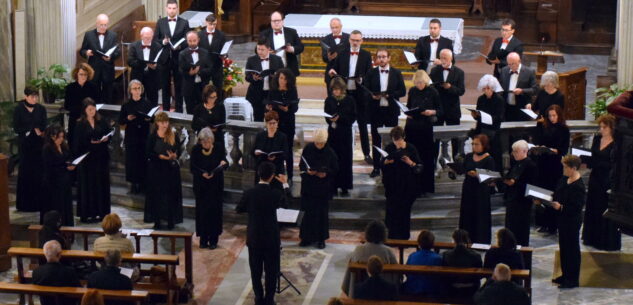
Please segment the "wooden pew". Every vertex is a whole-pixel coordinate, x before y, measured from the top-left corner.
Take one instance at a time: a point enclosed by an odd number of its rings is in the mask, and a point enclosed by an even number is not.
[[[185,256],[184,262],[185,270],[186,288],[192,294],[194,285],[193,283],[192,268],[193,263],[192,254],[192,242],[193,232],[161,231],[154,230],[149,236],[153,241],[153,253],[158,255],[158,244],[160,238],[168,238],[170,241],[170,254],[177,255],[176,250],[176,239],[183,239]],[[62,233],[73,236],[77,235],[81,235],[83,239],[83,246],[85,251],[89,251],[89,236],[93,235],[104,236],[103,228],[71,227],[64,226],[59,229]],[[39,243],[38,238],[38,234],[42,227],[41,225],[31,225],[27,228],[30,232],[30,243],[32,248],[38,247]],[[129,235],[135,239],[136,252],[140,254],[141,244],[141,238],[145,236],[133,232]]]
[[[56,287],[16,283],[0,282],[0,292],[7,293],[11,293],[23,295],[40,295],[57,296],[61,295],[66,297],[77,298],[81,298],[90,289],[81,287]],[[148,298],[149,293],[147,291],[131,290],[111,290],[97,289],[101,294],[105,300],[115,300],[133,302],[140,305],[145,302]]]
[[[379,301],[367,300],[357,299],[345,298],[341,298],[342,303],[345,305],[447,305],[443,303],[414,302],[402,301]]]
[[[167,283],[155,284],[142,282],[135,284],[135,289],[148,291],[150,294],[167,295],[168,304],[173,304],[173,295],[178,296],[179,292],[179,288],[175,273],[176,266],[180,263],[177,255],[152,254],[126,253],[122,253],[122,262],[142,264],[156,264],[165,265],[168,277]],[[16,258],[18,275],[18,281],[24,284],[26,276],[22,259],[25,258],[45,259],[43,249],[37,248],[31,248],[11,247],[8,251],[8,255]],[[76,250],[62,250],[62,260],[77,260],[102,261],[104,257],[104,253],[100,252]]]
[[[488,277],[492,277],[493,269],[477,268],[467,268],[440,266],[425,266],[413,265],[391,264],[384,264],[382,273],[408,274],[425,275],[433,275],[445,277],[457,277],[461,278],[470,277],[477,279]],[[351,280],[353,284],[359,279],[365,278],[366,270],[367,266],[366,263],[360,263],[348,262],[348,269],[351,275]],[[526,269],[518,270],[516,269],[511,271],[511,275],[513,279],[518,279],[523,280],[523,285],[527,292],[531,295],[531,271]]]

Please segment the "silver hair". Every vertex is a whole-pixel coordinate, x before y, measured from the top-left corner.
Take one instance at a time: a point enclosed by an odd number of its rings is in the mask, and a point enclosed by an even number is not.
[[[104,259],[105,265],[108,266],[117,266],[120,264],[121,260],[121,252],[117,249],[108,249],[105,254]]]
[[[211,129],[207,127],[206,127],[201,130],[200,131],[197,136],[198,140],[199,144],[200,143],[205,140],[210,140],[213,142],[215,139],[214,135]]]
[[[529,145],[528,147],[528,142],[524,140],[518,140],[512,144],[512,150],[515,151],[528,151]]]
[[[141,36],[142,35],[147,32],[149,31],[153,33],[153,29],[149,27],[143,27],[140,32]]]
[[[342,22],[340,18],[336,17],[335,17],[331,19],[330,22],[331,23],[333,21],[338,21],[342,26]]]
[[[128,84],[128,94],[131,99],[131,88],[133,84],[137,84],[141,86],[141,94],[144,93],[144,87],[141,81],[137,79],[132,79]]]
[[[548,83],[552,85],[556,88],[559,88],[559,78],[557,73],[553,71],[547,71],[541,76],[540,85],[542,87],[544,87]]]
[[[453,55],[453,52],[449,49],[442,49],[440,52],[440,56],[443,53],[448,53],[451,57],[452,59]]]
[[[54,240],[50,240],[43,245],[43,251],[46,258],[47,262],[57,262],[62,250],[61,244],[58,241]]]
[[[495,92],[502,92],[503,90],[498,80],[494,76],[490,74],[485,74],[479,81],[477,88],[478,91],[482,91],[487,87],[491,89]]]

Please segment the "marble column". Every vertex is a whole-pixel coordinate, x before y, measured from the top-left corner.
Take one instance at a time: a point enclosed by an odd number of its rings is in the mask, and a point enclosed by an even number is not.
[[[142,2],[145,7],[146,19],[148,21],[157,21],[161,16],[165,15],[164,9],[166,1],[164,0],[143,0]]]
[[[628,86],[633,85],[633,64],[633,19],[630,17],[633,16],[633,1],[627,0],[618,0],[617,33],[617,50],[618,54],[617,59],[617,81],[620,86]]]
[[[12,49],[12,35],[11,24],[12,0],[0,0],[0,16],[4,16],[0,20],[0,67],[2,67],[2,73],[0,73],[0,101],[9,101],[14,99],[14,65]]]

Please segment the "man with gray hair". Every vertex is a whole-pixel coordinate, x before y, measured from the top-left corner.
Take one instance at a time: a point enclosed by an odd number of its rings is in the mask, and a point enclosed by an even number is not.
[[[163,46],[157,41],[153,40],[154,31],[149,27],[143,27],[140,32],[141,40],[131,43],[128,49],[128,64],[131,68],[131,80],[135,79],[141,81],[145,89],[144,93],[153,108],[158,105],[159,75],[158,65],[164,65],[168,57],[168,51],[163,52]]]
[[[534,184],[537,176],[537,169],[536,165],[528,156],[528,143],[524,140],[520,140],[512,143],[512,156],[515,162],[503,181],[507,185],[505,197],[506,212],[505,223],[505,227],[511,230],[516,235],[517,243],[523,246],[529,246],[530,221],[531,217],[532,199],[525,196],[526,184]]]
[[[519,305],[527,305],[531,303],[528,295],[524,289],[515,283],[511,281],[511,270],[506,264],[500,263],[496,265],[493,273],[492,280],[488,280],[484,286],[474,295],[474,300],[476,304],[487,305],[504,305],[508,304]]]
[[[326,36],[321,40],[322,58],[323,61],[326,65],[324,77],[328,94],[329,95],[330,91],[329,84],[332,77],[328,74],[332,68],[338,55],[339,54],[349,48],[349,42],[350,34],[342,32],[342,21],[337,17],[335,17],[330,20],[330,25],[331,33]]]
[[[60,260],[62,256],[62,248],[60,243],[54,239],[45,243],[43,247],[44,254],[46,258],[47,263],[38,267],[38,268],[33,271],[33,284],[58,287],[81,287],[78,277],[73,269],[60,263]],[[42,305],[55,305],[57,302],[55,297],[50,297],[42,296],[40,299]],[[60,304],[76,304],[76,300],[70,299],[60,298]]]
[[[132,282],[130,278],[122,274],[120,269],[121,259],[121,252],[117,249],[114,249],[105,251],[104,262],[105,264],[101,270],[94,272],[88,276],[87,281],[88,279],[87,287],[92,288],[114,290],[132,290],[133,288]],[[118,305],[129,304],[125,302],[119,302],[107,301],[106,305]]]
[[[530,104],[533,96],[537,91],[537,87],[536,78],[534,70],[522,65],[520,56],[517,52],[508,53],[507,60],[507,65],[501,69],[499,80],[503,90],[503,97],[506,102],[505,111],[505,121],[522,121],[531,119],[520,110],[525,108],[530,109]]]

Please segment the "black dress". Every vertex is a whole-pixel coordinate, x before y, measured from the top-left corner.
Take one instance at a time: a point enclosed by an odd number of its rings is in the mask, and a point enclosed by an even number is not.
[[[44,214],[51,210],[55,210],[60,213],[62,226],[74,226],[72,188],[71,176],[70,172],[67,168],[67,162],[71,162],[70,151],[62,145],[61,154],[54,145],[44,147],[42,156],[43,162],[43,190],[47,200],[42,201],[42,207],[40,211],[40,223],[43,223]]]
[[[407,142],[413,144],[418,150],[423,168],[418,180],[418,185],[421,189],[421,193],[434,193],[434,181],[436,149],[434,144],[433,135],[433,125],[438,118],[442,116],[441,104],[437,90],[435,88],[427,86],[422,91],[415,87],[410,89],[408,95],[407,108],[412,109],[417,107],[420,111],[412,115],[407,119],[405,127],[405,133]],[[436,116],[424,116],[419,113],[427,110],[436,110]]]
[[[147,160],[145,154],[145,146],[147,142],[149,131],[150,118],[140,113],[147,114],[151,109],[149,102],[144,98],[138,101],[131,99],[121,107],[118,123],[125,126],[125,136],[124,140],[125,148],[125,153],[126,181],[135,184],[144,184],[147,171],[146,166]],[[136,116],[134,120],[128,120],[128,115],[132,115]]]
[[[479,253],[467,248],[466,246],[461,244],[454,246],[456,247],[443,253],[442,258],[442,265],[450,267],[471,268],[482,268],[482,259]],[[448,290],[450,295],[471,296],[479,289],[480,283],[480,279],[471,277],[467,278],[453,277],[448,277]]]
[[[570,138],[569,128],[560,124],[552,124],[548,127],[544,127],[543,123],[539,122],[534,130],[533,137],[533,144],[538,145],[542,145],[551,148],[557,149],[558,153],[549,153],[537,155],[531,154],[531,156],[536,163],[538,168],[538,177],[536,183],[537,186],[550,190],[554,190],[558,182],[562,176],[562,166],[561,161],[562,157],[568,153]],[[548,207],[544,208],[537,208],[535,215],[535,223],[539,226],[543,227],[550,232],[556,232],[556,214],[552,208]]]
[[[498,133],[502,122],[504,121],[505,107],[505,103],[502,97],[498,93],[493,93],[490,99],[484,93],[477,99],[476,109],[488,113],[492,118],[493,124],[491,125],[481,123],[481,115],[476,119],[477,123],[475,130],[475,134],[484,134],[489,138],[490,148],[490,153],[495,161],[495,169],[502,170],[502,152],[501,138]]]
[[[560,259],[563,279],[563,283],[577,286],[579,281],[581,258],[579,239],[579,233],[582,222],[582,211],[585,201],[585,186],[581,177],[570,184],[567,183],[567,177],[563,176],[560,181],[553,195],[553,199],[562,205],[562,209],[557,211],[559,231],[559,239]]]
[[[490,186],[486,183],[480,183],[478,177],[472,177],[466,174],[464,180],[462,188],[462,194],[460,210],[459,228],[467,231],[473,243],[477,243],[490,244],[491,238],[491,227]],[[480,169],[495,170],[494,160],[490,155],[479,161],[475,162],[473,153],[469,153],[464,159],[464,168],[466,172],[473,170]]]
[[[224,126],[213,127],[212,126],[226,123],[226,111],[223,103],[216,102],[213,108],[208,109],[202,104],[197,105],[194,109],[192,123],[192,129],[197,133],[205,127],[208,127],[213,130],[215,146],[224,146]]]
[[[273,111],[277,112],[279,116],[279,131],[283,132],[286,137],[287,145],[289,153],[286,157],[286,170],[288,177],[288,181],[291,181],[293,174],[293,151],[295,131],[295,114],[298,110],[299,99],[298,96],[297,89],[296,88],[285,91],[277,90],[269,90],[268,99],[272,103]],[[288,112],[284,111],[279,108],[279,104],[273,102],[273,101],[282,102],[283,104],[288,106]]]
[[[83,105],[83,100],[88,97],[92,98],[94,101],[98,101],[98,89],[94,82],[90,81],[86,81],[82,87],[78,82],[73,82],[67,85],[65,89],[64,109],[68,111],[69,118],[68,127],[68,134],[67,138],[70,145],[72,145],[72,140],[74,140],[74,130],[78,120],[80,118]]]
[[[498,263],[503,263],[509,266],[511,270],[520,269],[525,269],[525,264],[522,255],[519,250],[514,249],[500,248],[490,248],[485,255],[483,267],[484,268],[494,269]]]
[[[160,227],[160,220],[167,220],[169,228],[173,228],[174,225],[183,221],[182,191],[181,187],[180,166],[177,160],[163,160],[158,157],[162,154],[166,156],[168,151],[174,152],[179,156],[181,152],[180,149],[181,144],[177,135],[175,135],[175,141],[173,145],[168,143],[154,131],[150,135],[147,142],[146,151],[148,162],[147,187],[144,216],[144,222],[153,222]]]
[[[46,110],[41,104],[35,104],[32,111],[30,113],[26,107],[27,101],[20,101],[14,110],[13,117],[13,127],[15,132],[18,136],[19,150],[19,169],[16,194],[16,209],[19,211],[34,212],[40,210],[41,201],[45,198],[41,197],[42,193],[34,190],[41,189],[42,181],[40,172],[42,165],[42,152],[43,138],[37,135],[34,129],[38,127],[41,132],[45,131],[47,123],[47,117]]]
[[[411,167],[399,159],[406,154],[415,164],[420,164],[420,159],[416,148],[412,143],[407,143],[405,149],[397,149],[393,142],[386,146],[385,151],[389,154],[388,158],[394,160],[394,163],[388,164],[384,164],[384,160],[382,160],[383,179],[382,179],[385,190],[386,203],[385,224],[388,229],[388,234],[390,239],[403,239],[408,240],[410,236],[410,228],[411,208],[415,200],[420,193],[419,178],[420,171],[419,166]]]
[[[257,134],[252,152],[256,160],[256,170],[262,162],[269,161],[266,155],[255,155],[255,150],[260,150],[267,153],[280,151],[284,151],[283,155],[276,155],[276,158],[272,162],[275,166],[275,175],[286,173],[286,169],[284,166],[284,162],[289,152],[286,139],[286,135],[282,132],[278,130],[272,138],[268,137],[268,132],[265,130]],[[276,179],[272,179],[271,185],[282,189],[281,184]],[[256,172],[255,179],[255,183],[259,183],[259,177]]]
[[[612,160],[611,156],[614,145],[613,141],[601,150],[600,147],[601,135],[596,135],[593,140],[592,149],[592,156],[588,158],[587,166],[592,168],[588,183],[588,189],[582,236],[584,244],[589,245],[601,250],[614,251],[620,250],[621,246],[621,234],[618,227],[610,220],[602,216],[607,208],[608,200],[607,190],[611,188],[610,177],[609,178]]]
[[[526,197],[525,192],[526,184],[534,184],[537,177],[537,168],[534,162],[528,157],[524,159],[515,162],[505,178],[510,179],[514,179],[515,183],[511,186],[507,186],[504,198],[506,207],[505,227],[511,230],[516,237],[518,244],[522,246],[529,246],[529,240],[531,216],[531,212],[533,204],[531,197]]]
[[[352,126],[356,118],[356,103],[354,99],[351,95],[346,95],[344,99],[338,100],[331,95],[325,100],[324,107],[324,112],[329,114],[338,116],[338,120],[334,123],[327,119],[325,120],[328,125],[328,145],[333,149],[337,156],[339,169],[334,178],[333,184],[334,192],[338,188],[348,190],[353,188],[353,173],[352,169],[353,163],[353,138]]]
[[[73,144],[73,152],[74,156],[79,156],[89,152],[89,153],[77,168],[78,172],[77,213],[80,217],[82,222],[86,222],[90,218],[100,217],[101,218],[110,213],[111,202],[110,199],[110,184],[109,155],[108,144],[111,138],[106,142],[92,145],[91,140],[99,140],[105,135],[109,133],[112,129],[103,118],[100,120],[95,120],[94,128],[90,125],[88,121],[82,120],[78,121],[75,132],[75,138]]]
[[[301,240],[305,242],[322,242],[329,238],[329,200],[332,199],[332,184],[338,170],[338,161],[335,152],[326,144],[322,149],[318,149],[314,143],[309,143],[304,148],[302,154],[302,160],[299,165],[301,172],[301,208],[305,213],[301,224],[300,233]],[[310,169],[327,174],[323,179],[315,175],[312,176],[307,173],[308,168],[303,160],[303,157],[309,163]]]
[[[545,90],[539,90],[536,99],[532,108],[533,111],[539,114],[544,117],[548,116],[547,115],[547,109],[552,105],[557,105],[564,109],[564,95],[558,90],[552,94],[547,93]]]
[[[209,155],[204,155],[202,146],[199,144],[193,147],[190,161],[193,178],[193,188],[196,201],[196,233],[201,239],[201,246],[203,241],[208,241],[213,245],[217,244],[218,239],[222,232],[223,216],[223,205],[224,175],[223,171],[217,171],[210,180],[203,177],[204,172],[211,173],[220,165],[221,161],[226,161],[226,154],[224,146],[215,146]]]

